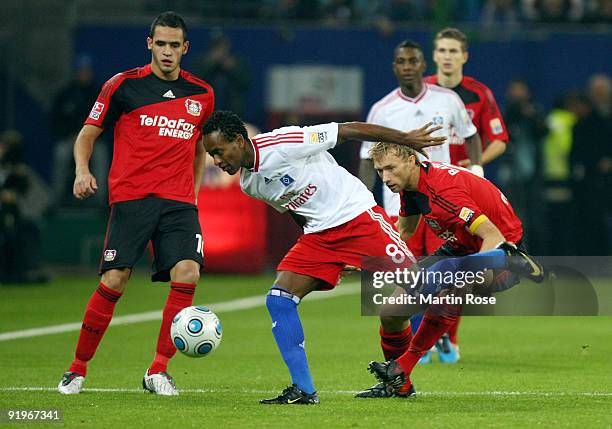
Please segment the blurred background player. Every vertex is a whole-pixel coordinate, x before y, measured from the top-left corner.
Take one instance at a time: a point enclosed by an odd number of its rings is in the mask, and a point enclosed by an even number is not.
[[[88,169],[94,144],[105,128],[114,126],[114,155],[109,176],[109,201],[111,208],[100,269],[101,281],[88,302],[73,362],[58,384],[58,391],[63,394],[79,394],[86,375],[88,363],[92,358],[112,318],[115,306],[125,289],[133,267],[151,240],[154,252],[152,281],[172,282],[164,308],[155,357],[144,375],[142,384],[144,389],[160,395],[178,395],[174,381],[167,371],[168,361],[177,353],[170,336],[170,325],[177,312],[191,305],[203,262],[202,238],[196,202],[204,166],[204,149],[201,137],[201,126],[214,110],[214,97],[212,89],[208,84],[180,68],[182,58],[189,48],[186,26],[181,16],[173,12],[165,12],[158,16],[151,25],[147,45],[151,53],[151,64],[115,75],[105,84],[75,142],[74,151],[76,170],[74,193],[76,198],[83,199],[94,195],[98,188],[96,179]]]
[[[42,221],[46,210],[50,204],[49,191],[44,180],[25,161],[25,144],[22,134],[15,130],[8,130],[0,134],[0,284],[7,283],[46,282],[49,278],[42,272],[40,250]]]
[[[218,28],[214,28],[210,32],[209,48],[206,52],[195,60],[191,68],[196,75],[201,76],[215,89],[215,104],[219,110],[231,110],[241,116],[245,113],[246,99],[245,95],[251,87],[251,73],[249,65],[240,55],[233,51],[231,39]]]
[[[429,128],[430,123],[414,131],[404,132],[376,125],[356,122],[338,124],[332,123],[307,127],[286,127],[248,138],[246,127],[238,116],[229,111],[216,111],[205,124],[203,130],[206,151],[213,157],[215,165],[232,175],[240,172],[240,184],[244,193],[265,202],[281,213],[287,213],[305,230],[277,267],[277,277],[267,296],[266,304],[272,320],[272,331],[280,351],[291,375],[292,385],[282,391],[278,397],[261,400],[261,404],[318,404],[319,400],[308,365],[304,345],[304,334],[297,307],[303,297],[315,290],[330,290],[337,285],[345,264],[361,268],[363,256],[385,257],[395,255],[408,263],[415,260],[382,208],[377,205],[372,195],[361,182],[338,164],[328,151],[346,140],[385,140],[416,147],[419,151],[424,147],[442,143],[446,138],[431,136],[439,127]]]
[[[74,142],[81,128],[83,119],[88,115],[97,98],[100,88],[99,82],[95,82],[91,56],[82,55],[75,61],[74,78],[59,90],[53,101],[50,120],[55,142],[53,153],[51,187],[52,203],[55,208],[74,204],[74,199],[72,193],[72,171],[74,167],[73,152]],[[98,178],[99,188],[94,196],[88,202],[99,208],[105,208],[107,200],[107,174],[109,167],[109,152],[106,144],[99,142],[94,147],[91,159],[91,169],[94,176]]]
[[[455,28],[445,28],[438,33],[434,39],[433,59],[436,65],[436,74],[425,78],[426,82],[444,87],[452,90],[461,98],[472,121],[478,131],[482,146],[482,166],[487,165],[505,152],[508,139],[508,134],[504,122],[493,94],[487,86],[475,79],[463,74],[463,66],[468,60],[468,40],[465,34]],[[458,139],[453,139],[449,141],[452,164],[470,168],[471,163],[466,146]]]
[[[469,59],[467,35],[455,28],[446,28],[437,33],[434,39],[433,61],[436,65],[436,74],[425,78],[426,82],[450,89],[456,93],[462,100],[473,123],[478,131],[482,147],[482,166],[487,165],[505,152],[508,139],[507,130],[492,92],[487,86],[475,79],[463,74],[463,66]],[[459,352],[457,334],[460,318],[458,318],[456,324],[449,329],[448,336],[443,337],[443,341],[435,350],[439,352],[439,359],[445,363],[455,363],[459,358]],[[473,166],[466,146],[459,138],[450,138],[449,143],[451,158],[450,163],[468,168]],[[420,316],[416,316],[413,321],[413,329],[417,329],[420,322]],[[423,364],[431,360],[431,354],[424,356]],[[480,168],[475,167],[481,176],[485,174]],[[431,249],[426,244],[424,248]],[[426,240],[430,238],[427,234]]]
[[[482,153],[480,137],[463,103],[455,92],[425,82],[423,77],[426,67],[422,47],[413,41],[407,40],[400,43],[394,51],[393,72],[400,86],[372,106],[366,121],[398,129],[417,128],[430,121],[444,127],[440,132],[448,138],[444,145],[427,149],[429,160],[451,163],[451,142],[455,145],[464,144],[469,154],[468,160],[471,168],[478,174],[482,175],[481,159]],[[415,256],[425,256],[436,250],[443,242],[422,222],[407,244]],[[376,176],[369,154],[373,142],[363,142],[360,153],[361,160],[359,176],[369,189],[373,189]],[[399,197],[383,185],[383,206],[390,217],[397,218],[399,211]],[[452,363],[459,358],[456,349],[451,350],[449,344],[443,344],[441,358]],[[413,322],[413,329],[416,333],[418,318]],[[424,361],[430,358],[429,354]]]

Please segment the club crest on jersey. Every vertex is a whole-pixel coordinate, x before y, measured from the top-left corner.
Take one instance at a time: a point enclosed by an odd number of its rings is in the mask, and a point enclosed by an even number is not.
[[[310,134],[310,142],[313,143],[324,143],[327,139],[327,132],[314,132]]]
[[[288,186],[295,181],[290,175],[286,174],[279,179],[282,184],[286,187]]]
[[[117,252],[116,250],[112,249],[108,249],[104,251],[104,256],[103,254],[104,261],[109,262],[114,260],[116,256]]]
[[[436,116],[435,115],[432,119],[433,125],[442,125],[444,121],[443,117],[440,115]]]
[[[188,113],[194,116],[200,116],[202,109],[202,105],[199,101],[188,99],[185,102],[186,109]]]
[[[105,105],[102,103],[96,101],[90,112],[89,116],[91,119],[98,120],[104,109]]]

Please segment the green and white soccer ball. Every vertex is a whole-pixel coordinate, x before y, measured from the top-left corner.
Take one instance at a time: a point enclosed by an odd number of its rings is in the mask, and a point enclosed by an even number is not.
[[[218,347],[222,338],[222,326],[216,314],[206,307],[200,306],[192,306],[182,309],[174,318],[171,327],[170,332],[173,343],[178,350],[189,357],[200,357],[208,355]]]

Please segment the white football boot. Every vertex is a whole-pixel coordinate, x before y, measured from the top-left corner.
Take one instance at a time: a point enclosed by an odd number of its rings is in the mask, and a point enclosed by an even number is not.
[[[74,394],[80,394],[85,377],[73,372],[65,372],[58,386],[58,391],[63,394],[69,395]]]
[[[148,375],[148,369],[145,373],[142,384],[145,390],[158,395],[169,396],[175,396],[179,394],[174,381],[172,377],[168,373],[164,372]]]

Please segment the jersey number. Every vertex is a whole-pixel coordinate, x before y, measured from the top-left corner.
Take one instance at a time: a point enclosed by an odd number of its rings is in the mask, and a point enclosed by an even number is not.
[[[406,257],[406,255],[401,251],[397,245],[393,244],[388,244],[385,249],[388,256],[390,256],[393,262],[397,264],[403,263]]]
[[[196,240],[197,238],[196,252],[202,255],[202,257],[204,256],[203,253],[203,238],[201,234],[195,234]]]

